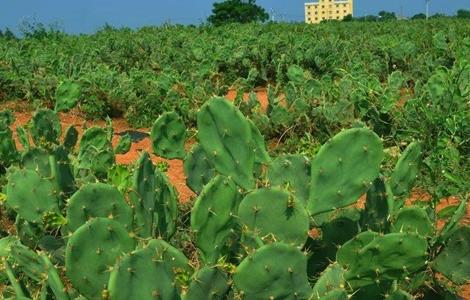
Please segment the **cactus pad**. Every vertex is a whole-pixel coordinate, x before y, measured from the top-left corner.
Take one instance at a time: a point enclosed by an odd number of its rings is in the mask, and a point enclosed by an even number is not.
[[[67,111],[75,107],[78,101],[81,94],[81,89],[80,85],[72,82],[64,82],[57,88],[55,96],[55,112],[63,111]]]
[[[101,299],[102,293],[106,288],[110,274],[117,259],[121,255],[134,249],[134,241],[122,225],[115,221],[105,218],[96,218],[79,227],[72,235],[67,244],[65,261],[67,276],[70,280],[73,286],[82,294],[89,299]]]
[[[51,212],[59,212],[58,203],[59,203],[58,192],[54,183],[47,179],[42,178],[37,172],[30,170],[17,170],[12,173],[8,179],[8,183],[6,187],[7,201],[8,205],[12,208],[26,221],[37,223],[41,223],[44,214]]]
[[[202,254],[204,262],[213,264],[216,263],[227,239],[231,235],[234,228],[238,221],[236,215],[238,211],[238,207],[242,197],[236,185],[232,180],[221,175],[218,175],[206,185],[195,203],[191,213],[191,228],[195,231],[197,244]]]
[[[216,176],[215,168],[202,147],[198,143],[190,150],[186,157],[184,161],[184,172],[186,176],[186,183],[195,193],[199,194],[202,190],[204,185],[206,185],[210,180]]]
[[[306,206],[309,198],[310,186],[311,165],[309,159],[301,155],[286,155],[284,156],[280,156],[274,159],[269,166],[268,173],[268,178],[271,185],[278,186],[288,185],[291,192]]]
[[[397,214],[393,219],[391,228],[391,232],[405,232],[416,233],[425,237],[429,237],[433,235],[434,231],[434,227],[425,209],[418,207],[415,206],[411,207],[405,207],[399,210]]]
[[[216,267],[205,267],[198,271],[194,274],[188,289],[187,293],[184,298],[186,300],[223,300],[228,292],[230,288],[230,284],[227,275],[223,271]]]
[[[398,161],[394,170],[391,176],[390,181],[391,190],[395,196],[402,196],[409,192],[413,186],[417,178],[419,171],[419,166],[421,159],[421,147],[420,143],[414,142],[407,147],[403,153]]]
[[[123,196],[115,187],[102,183],[90,183],[83,186],[73,194],[68,203],[67,210],[67,230],[73,232],[85,223],[93,218],[99,217],[113,219],[122,225],[127,231],[131,231],[132,227],[132,211],[125,201]]]
[[[197,116],[198,130],[198,137],[201,145],[218,172],[224,175],[232,177],[235,182],[243,188],[248,190],[254,187],[254,181],[253,174],[255,153],[252,138],[250,124],[240,111],[232,105],[229,101],[222,98],[214,98],[205,103],[201,108]]]
[[[252,254],[244,259],[237,268],[233,276],[234,284],[238,294],[244,299],[305,299],[309,297],[311,290],[308,280],[306,267],[307,263],[307,257],[296,248],[283,243],[273,243],[262,247],[258,249]]]
[[[326,296],[330,292],[334,290],[341,289],[345,289],[344,270],[340,265],[335,263],[329,266],[320,276],[313,287],[311,300],[319,299],[323,299],[322,297]]]
[[[39,109],[34,115],[31,121],[30,132],[35,145],[39,146],[43,146],[50,147],[51,144],[57,144],[59,138],[61,134],[61,128],[60,121],[57,115],[54,111],[46,109]]]
[[[291,194],[278,188],[272,188],[270,189],[259,189],[248,194],[241,202],[238,212],[240,222],[246,230],[250,231],[264,240],[271,241],[281,241],[285,243],[294,245],[296,247],[302,247],[307,239],[309,227],[309,217],[303,205]]]
[[[360,196],[366,192],[372,184],[372,181],[378,177],[380,165],[383,158],[383,147],[380,138],[374,133],[368,129],[362,128],[356,128],[345,130],[334,137],[321,147],[312,163],[310,198],[307,208],[311,215],[313,215],[324,212],[347,206],[357,201]]]
[[[452,281],[457,284],[463,284],[470,281],[470,227],[460,227],[450,236],[443,250],[437,257],[433,263],[433,268],[437,271],[443,274]]]
[[[185,155],[184,145],[186,136],[186,128],[184,122],[178,114],[174,112],[166,112],[157,119],[153,125],[150,136],[152,143],[154,153],[159,156],[169,159],[182,159]]]
[[[426,266],[427,252],[428,245],[426,239],[416,234],[406,233],[393,233],[382,236],[376,237],[369,243],[357,251],[354,257],[349,257],[351,260],[347,262],[348,268],[344,278],[354,287],[361,287],[375,283],[379,280],[383,281],[392,280],[399,280],[413,273],[422,269]]]
[[[162,255],[150,244],[145,247],[130,253],[118,262],[111,273],[109,281],[109,293],[110,299],[117,300],[140,299],[180,299],[176,285],[174,274],[169,271],[168,261],[162,259]]]
[[[389,228],[388,220],[390,215],[393,211],[393,196],[389,185],[385,182],[383,178],[378,178],[374,180],[373,184],[367,193],[365,207],[361,215],[361,227],[364,229],[380,232],[385,232]]]

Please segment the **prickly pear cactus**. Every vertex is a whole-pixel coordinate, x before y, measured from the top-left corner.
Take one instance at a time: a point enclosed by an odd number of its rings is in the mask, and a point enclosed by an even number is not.
[[[344,270],[338,263],[334,263],[328,267],[320,276],[316,282],[313,288],[312,292],[312,296],[310,299],[314,300],[319,299],[323,299],[322,297],[335,290],[340,289],[344,289],[346,285],[344,278]]]
[[[2,172],[1,168],[6,168],[19,159],[19,154],[17,150],[16,145],[13,139],[12,132],[9,126],[14,122],[14,118],[12,112],[8,111],[1,111],[0,114],[0,173]]]
[[[63,144],[64,148],[69,152],[72,152],[78,141],[78,136],[79,134],[77,130],[74,126],[69,126],[66,131],[65,134]]]
[[[102,299],[102,295],[107,286],[109,277],[115,263],[118,258],[125,253],[131,252],[135,246],[135,242],[129,235],[128,231],[119,223],[113,220],[106,218],[96,218],[79,227],[71,236],[67,244],[65,262],[67,277],[75,288],[83,295],[89,299]]]
[[[180,299],[175,278],[173,273],[169,271],[170,265],[168,260],[162,259],[162,255],[150,244],[142,248],[130,253],[120,260],[113,268],[109,280],[109,298],[115,300],[142,299]]]
[[[251,255],[245,258],[237,268],[233,276],[234,285],[236,289],[237,294],[244,299],[307,299],[311,292],[308,280],[306,267],[307,261],[307,257],[296,248],[283,243],[273,243],[262,247],[258,249]]]
[[[199,194],[203,188],[210,180],[216,176],[216,172],[214,167],[203,148],[198,143],[188,152],[186,157],[184,161],[184,172],[186,176],[186,183],[195,193]]]
[[[397,290],[390,294],[385,297],[385,300],[411,300],[415,299],[413,296],[406,292],[401,290]]]
[[[36,171],[41,177],[48,178],[52,177],[52,169],[51,162],[49,159],[49,152],[41,148],[33,148],[29,150],[22,153],[21,162],[21,167],[25,169]]]
[[[277,188],[259,189],[250,193],[243,199],[238,211],[239,220],[245,230],[253,233],[257,236],[266,241],[280,241],[288,244],[292,244],[295,247],[302,247],[307,238],[309,229],[309,218],[307,212],[302,204],[290,193]]]
[[[35,223],[42,223],[43,216],[47,213],[54,212],[59,213],[59,194],[55,184],[51,180],[43,178],[41,175],[34,170],[15,170],[8,178],[8,183],[6,187],[7,203],[20,217],[27,221]]]
[[[132,145],[132,141],[130,136],[127,132],[125,135],[121,136],[114,150],[114,153],[117,154],[125,154],[130,151]]]
[[[349,256],[346,260],[346,268],[345,279],[354,287],[360,287],[369,285],[377,282],[389,280],[399,280],[404,278],[415,272],[425,268],[428,254],[427,251],[428,245],[426,239],[416,234],[406,233],[391,233],[386,235],[375,237],[367,244],[356,252],[354,257]]]
[[[470,247],[470,227],[460,227],[452,234],[446,242],[444,249],[437,257],[432,264],[433,269],[443,274],[452,281],[457,284],[463,284],[470,281],[470,255],[469,251]]]
[[[128,231],[132,231],[132,211],[124,199],[122,195],[115,187],[102,183],[91,183],[81,187],[70,199],[68,202],[66,214],[67,216],[67,223],[66,227],[68,232],[73,232],[88,221],[98,217],[113,219],[119,223]]]
[[[129,196],[130,201],[134,211],[134,229],[139,236],[145,238],[159,236],[169,238],[172,236],[176,229],[178,197],[177,193],[164,174],[154,167],[149,155],[145,151],[140,158],[137,164],[132,181],[133,181],[133,187]]]
[[[366,231],[360,233],[349,241],[342,245],[338,250],[336,254],[336,259],[338,263],[344,266],[348,267],[350,263],[354,260],[356,256],[360,251],[364,247],[378,237],[380,237],[378,233],[371,231]]]
[[[394,170],[391,176],[390,181],[391,190],[395,196],[402,196],[409,192],[413,186],[419,173],[419,165],[421,161],[421,145],[417,142],[413,142],[407,147],[403,153],[398,161]]]
[[[193,277],[189,286],[186,295],[182,298],[185,300],[224,300],[230,288],[230,284],[228,276],[223,271],[216,267],[204,267],[196,272]]]
[[[247,119],[249,123],[251,129],[252,141],[254,146],[255,156],[255,162],[257,163],[264,164],[268,164],[271,160],[271,159],[267,150],[266,147],[265,141],[263,136],[259,130],[256,126],[251,120]]]
[[[112,167],[115,162],[115,157],[111,142],[108,138],[108,132],[102,128],[96,127],[91,127],[85,131],[81,139],[80,138],[78,157],[78,169],[83,170],[89,170],[98,177],[105,177],[108,170]]]
[[[184,145],[186,136],[186,128],[184,122],[178,114],[174,112],[166,112],[157,119],[153,125],[150,136],[152,143],[154,153],[159,156],[169,159],[182,159],[185,155]]]
[[[148,243],[147,247],[152,248],[159,256],[159,260],[165,262],[165,265],[169,274],[172,275],[175,282],[175,284],[181,294],[184,287],[182,286],[185,284],[184,279],[188,278],[192,275],[193,271],[189,261],[183,253],[165,241],[160,239],[153,239]],[[183,279],[182,283],[180,279]]]
[[[31,147],[28,134],[27,133],[25,128],[21,126],[17,126],[16,129],[17,136],[19,141],[23,148],[23,150],[28,151],[30,148]]]
[[[227,100],[222,98],[213,98],[204,104],[201,108],[197,116],[198,130],[198,138],[201,145],[218,172],[227,176],[231,176],[238,185],[247,190],[252,189],[254,185],[253,171],[254,167],[255,151],[253,144],[250,124],[240,111]]]
[[[345,130],[334,137],[321,147],[312,163],[310,195],[310,199],[307,208],[310,214],[314,215],[350,205],[357,201],[359,197],[369,189],[373,182],[379,175],[379,171],[383,156],[383,147],[380,138],[374,133],[368,129],[362,128],[355,128],[353,129]]]
[[[399,210],[392,220],[391,232],[405,232],[416,233],[422,236],[427,237],[431,237],[434,233],[434,227],[425,209],[419,207],[414,206],[410,207],[405,207]]]
[[[268,180],[272,186],[288,186],[288,190],[292,192],[298,200],[299,199],[306,206],[309,198],[311,177],[311,164],[309,159],[302,155],[283,155],[274,159],[269,166],[268,171]]]
[[[363,211],[362,211],[360,223],[363,230],[370,230],[378,232],[387,232],[389,225],[389,217],[393,211],[394,199],[389,185],[384,180],[384,178],[378,178],[374,180],[373,184],[367,193],[365,207]]]
[[[218,175],[206,185],[194,204],[191,214],[191,226],[196,235],[196,243],[206,264],[215,264],[223,250],[225,243],[231,236],[238,221],[237,212],[242,197],[235,183],[230,179],[221,175]]]
[[[31,121],[30,130],[31,136],[36,146],[41,147],[51,148],[52,144],[57,144],[59,139],[61,135],[61,128],[60,121],[57,115],[54,111],[46,109],[39,109],[34,115]]]
[[[75,107],[80,97],[81,93],[81,88],[79,84],[71,82],[62,82],[58,87],[56,91],[55,98],[56,103],[55,104],[55,112],[63,111],[67,111]]]

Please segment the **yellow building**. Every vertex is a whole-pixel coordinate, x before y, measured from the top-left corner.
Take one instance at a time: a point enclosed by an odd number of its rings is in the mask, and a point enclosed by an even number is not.
[[[305,22],[309,24],[316,24],[322,21],[327,20],[342,20],[345,16],[349,15],[353,15],[353,0],[318,0],[318,2],[305,3]]]

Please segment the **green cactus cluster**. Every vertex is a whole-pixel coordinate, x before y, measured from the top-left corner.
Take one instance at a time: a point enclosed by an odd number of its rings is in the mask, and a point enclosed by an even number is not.
[[[290,154],[276,156],[267,150],[264,138],[254,124],[226,99],[215,98],[207,102],[197,114],[197,143],[187,154],[184,150],[186,130],[181,119],[174,113],[164,114],[156,121],[151,133],[156,154],[170,158],[183,158],[187,184],[196,194],[191,210],[179,203],[178,194],[163,170],[157,167],[149,153],[143,152],[133,166],[116,165],[115,156],[130,149],[129,136],[112,148],[112,128],[91,127],[81,137],[73,126],[62,137],[57,111],[67,110],[78,99],[76,86],[65,84],[57,94],[56,111],[39,109],[22,135],[23,150],[18,150],[13,142],[11,128],[13,120],[11,113],[0,113],[0,134],[7,138],[1,141],[0,157],[5,176],[3,208],[14,221],[16,233],[0,239],[0,285],[7,287],[0,293],[4,299],[144,299],[412,299],[427,292],[426,288],[434,285],[441,290],[445,282],[450,288],[470,281],[469,258],[470,229],[460,222],[467,206],[466,197],[450,212],[442,230],[436,226],[438,213],[421,202],[405,205],[405,196],[409,194],[420,171],[421,150],[418,142],[411,143],[404,151],[394,168],[382,169],[383,143],[377,135],[365,126],[344,130],[325,143],[313,158]],[[289,76],[296,81],[304,81],[304,74],[292,67]]]

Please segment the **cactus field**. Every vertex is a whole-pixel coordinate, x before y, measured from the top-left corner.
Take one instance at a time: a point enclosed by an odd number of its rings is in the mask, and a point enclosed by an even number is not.
[[[470,25],[458,19],[375,24],[322,24],[316,27],[293,24],[241,25],[218,28],[164,27],[133,30],[106,28],[92,35],[70,36],[62,34],[13,40],[0,38],[0,283],[0,299],[115,300],[206,300],[244,299],[248,300],[470,299]],[[185,39],[198,32],[198,43]]]

